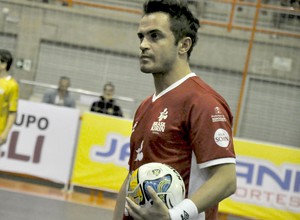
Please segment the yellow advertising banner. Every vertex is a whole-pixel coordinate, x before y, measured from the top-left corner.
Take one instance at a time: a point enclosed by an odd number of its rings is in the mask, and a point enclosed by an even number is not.
[[[221,202],[220,207],[221,212],[258,219],[267,220],[300,220],[300,150],[295,148],[280,146],[237,139],[235,139],[235,149],[237,156],[237,162],[236,166],[237,174],[237,189],[235,194],[229,198]],[[70,182],[74,185],[100,189],[112,192],[118,192],[128,172],[127,170],[130,151],[129,143],[132,125],[132,121],[120,118],[87,112],[83,114],[72,178]]]
[[[72,185],[78,185],[91,188],[95,188],[113,192],[118,192],[128,172],[127,168],[128,164],[130,149],[129,145],[132,123],[132,121],[121,118],[86,112],[83,114],[76,155],[74,165],[73,173],[71,181]]]
[[[229,198],[220,203],[220,211],[240,216],[244,216],[256,219],[269,220],[300,220],[300,150],[295,148],[274,145],[247,141],[243,140],[235,140],[235,149],[237,156],[237,189],[235,194]]]

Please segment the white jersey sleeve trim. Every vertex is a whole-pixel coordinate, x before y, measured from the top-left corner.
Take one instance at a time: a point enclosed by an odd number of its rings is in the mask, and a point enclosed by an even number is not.
[[[230,158],[222,158],[209,161],[204,163],[198,164],[199,168],[201,169],[217,165],[230,163],[234,164],[236,163],[236,159],[234,158],[228,157]]]

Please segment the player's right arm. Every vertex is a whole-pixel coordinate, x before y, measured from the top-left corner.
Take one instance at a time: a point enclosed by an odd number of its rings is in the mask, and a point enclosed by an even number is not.
[[[114,212],[114,215],[113,220],[119,220],[123,219],[123,215],[125,207],[125,206],[126,188],[129,176],[128,174],[126,178],[127,179],[125,179],[119,192],[118,195]]]

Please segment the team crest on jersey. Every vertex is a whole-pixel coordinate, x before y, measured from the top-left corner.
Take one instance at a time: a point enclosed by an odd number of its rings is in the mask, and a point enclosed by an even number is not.
[[[168,117],[168,109],[166,108],[161,112],[160,113],[160,114],[158,118],[158,121],[153,122],[151,129],[151,131],[158,132],[164,132],[165,130],[166,123],[162,120],[166,120]]]
[[[215,114],[211,115],[212,122],[226,122],[226,118],[224,114],[222,113],[221,108],[217,106],[217,107],[214,108],[214,113]]]

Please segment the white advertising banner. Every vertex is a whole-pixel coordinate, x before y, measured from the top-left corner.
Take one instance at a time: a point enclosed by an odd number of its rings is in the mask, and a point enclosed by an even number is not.
[[[1,147],[0,170],[8,172],[12,172],[25,174],[39,177],[60,183],[68,183],[72,166],[73,154],[77,138],[77,134],[80,112],[78,109],[67,108],[48,104],[31,102],[23,100],[19,100],[19,104],[16,122],[10,132],[7,142]]]
[[[236,155],[237,155],[236,171],[237,177],[237,188],[235,194],[224,200],[220,204],[220,212],[229,213],[239,216],[247,217],[252,219],[275,220],[300,220],[300,150],[296,148],[267,143],[252,142],[248,140],[243,140],[235,138],[234,142]]]

